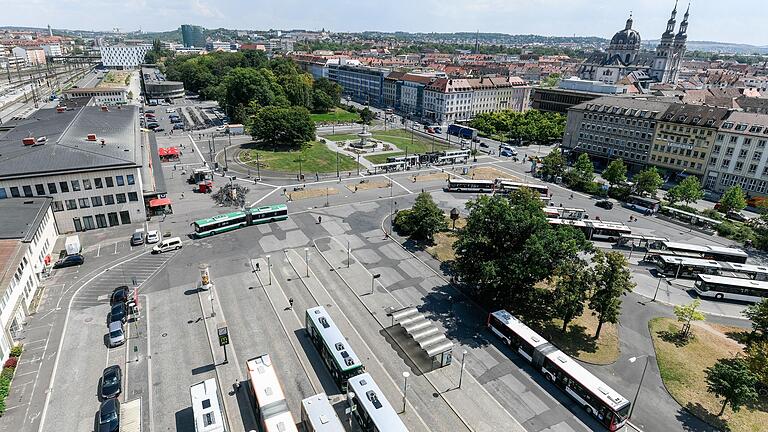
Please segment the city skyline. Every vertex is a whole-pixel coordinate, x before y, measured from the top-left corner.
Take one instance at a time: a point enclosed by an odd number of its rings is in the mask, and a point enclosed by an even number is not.
[[[141,0],[122,2],[110,0],[96,2],[91,0],[54,2],[47,0],[33,0],[25,2],[13,2],[2,0],[10,18],[4,25],[61,28],[76,30],[108,30],[116,28],[126,32],[140,29],[149,32],[175,30],[182,24],[196,24],[207,28],[252,29],[325,29],[337,32],[383,31],[429,32],[493,32],[511,34],[532,34],[558,36],[596,36],[609,39],[622,25],[631,12],[634,19],[634,27],[645,41],[660,38],[674,4],[672,0],[652,0],[643,2],[642,8],[633,8],[631,4],[616,6],[614,2],[577,0],[566,3],[556,0],[540,0],[524,5],[496,0],[481,0],[470,4],[453,0],[430,0],[412,4],[397,0],[382,5],[353,3],[347,0],[333,0],[324,4],[304,4],[299,0],[264,0],[251,3],[235,0],[216,2],[205,0],[169,0],[160,5]],[[730,14],[718,7],[718,1],[700,1],[691,3],[689,40],[739,43],[760,46],[768,45],[768,34],[755,33],[751,29],[760,27],[758,15]],[[757,0],[745,0],[740,2],[745,10],[758,5]],[[678,6],[678,25],[688,2],[681,2]],[[82,24],[82,16],[89,16],[90,26]]]

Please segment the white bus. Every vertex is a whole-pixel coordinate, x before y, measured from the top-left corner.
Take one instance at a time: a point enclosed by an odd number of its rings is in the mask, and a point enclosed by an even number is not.
[[[294,419],[289,409],[280,383],[268,353],[246,361],[246,366],[249,382],[250,393],[254,401],[254,408],[260,420],[263,432],[298,432]]]
[[[345,430],[339,418],[325,393],[321,393],[302,400],[301,413],[301,419],[305,432],[344,432]]]
[[[699,296],[704,297],[709,297],[717,299],[728,299],[754,303],[759,302],[768,296],[768,282],[748,279],[699,274],[697,277],[694,287]]]
[[[487,325],[491,331],[497,335],[509,346],[528,361],[548,379],[577,402],[603,425],[611,431],[619,430],[626,424],[630,408],[630,402],[560,350],[508,312],[503,309],[490,314]]]
[[[350,378],[348,388],[354,395],[350,401],[351,408],[353,407],[352,413],[363,431],[370,432],[407,432],[408,430],[397,413],[386,399],[383,393],[368,373],[364,373]]]
[[[570,208],[560,207],[548,206],[543,208],[545,215],[549,218],[555,218],[571,220],[580,220],[588,218],[588,214],[586,209],[578,208]]]
[[[448,181],[447,191],[454,192],[479,192],[477,193],[492,192],[495,190],[495,180],[470,180],[450,178]]]
[[[527,188],[538,192],[542,199],[549,199],[549,191],[547,186],[543,185],[528,183],[523,183],[500,179],[497,179],[497,187],[501,193],[509,193],[513,192],[522,188]]]
[[[584,219],[582,220],[571,220],[556,218],[548,218],[548,222],[552,227],[567,225],[582,231],[588,240],[599,240],[600,238],[614,243],[623,234],[631,234],[631,229],[622,223]]]
[[[719,261],[733,262],[742,264],[746,263],[748,257],[747,253],[740,249],[719,246],[705,245],[707,246],[667,241],[660,241],[652,245],[652,248],[676,252],[691,253],[697,254],[704,258]]]
[[[190,390],[191,402],[196,432],[226,432],[222,410],[215,379],[212,378],[190,386]]]

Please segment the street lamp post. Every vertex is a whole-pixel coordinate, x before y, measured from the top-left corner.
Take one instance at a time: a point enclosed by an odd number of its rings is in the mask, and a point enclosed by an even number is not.
[[[666,277],[664,276],[660,276],[659,279],[659,281],[655,290],[654,295],[651,301],[654,302],[656,301],[657,296],[660,286],[661,282],[666,280]]]
[[[304,248],[305,255],[306,273],[306,277],[309,277],[309,273],[308,256],[308,252],[309,248]]]
[[[256,155],[256,159],[257,165],[256,163],[257,171],[257,180],[261,181],[260,172],[260,165],[259,154],[257,150]]]
[[[268,280],[268,285],[272,286],[271,285],[271,270],[270,259],[270,255],[266,255],[267,262]]]
[[[403,408],[402,410],[403,414],[406,410],[407,392],[407,381],[410,375],[410,373],[406,371],[402,373],[403,379],[404,377],[403,398]]]
[[[458,388],[461,388],[463,376],[465,361],[465,357],[468,352],[467,350],[463,350],[462,353],[462,357],[460,374]]]
[[[350,266],[350,242],[348,239],[347,244],[347,268],[351,267]]]
[[[640,381],[639,383],[632,403],[627,417],[628,421],[631,417],[639,395],[644,378],[648,365],[650,356],[645,355],[645,359],[646,359],[644,367],[642,372]],[[632,357],[628,359],[631,364],[637,361],[638,357]]]
[[[375,280],[379,278],[382,275],[379,273],[375,274],[372,274],[371,283],[371,289],[370,294],[372,295],[374,292],[374,284]]]

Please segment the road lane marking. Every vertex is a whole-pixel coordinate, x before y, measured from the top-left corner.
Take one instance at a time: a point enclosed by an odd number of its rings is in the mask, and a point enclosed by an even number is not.
[[[405,187],[400,183],[395,180],[392,177],[388,176],[384,176],[392,182],[397,185],[404,190],[409,194],[413,193],[409,190],[409,189]],[[390,186],[391,188],[391,185]]]

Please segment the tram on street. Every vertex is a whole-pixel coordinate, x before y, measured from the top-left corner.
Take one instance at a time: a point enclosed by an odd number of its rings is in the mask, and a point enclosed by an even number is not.
[[[294,419],[290,411],[282,388],[269,355],[265,354],[246,361],[246,367],[250,393],[254,403],[254,408],[261,425],[263,432],[298,432]]]
[[[286,220],[288,216],[288,210],[286,204],[278,204],[276,205],[264,206],[256,208],[249,208],[244,210],[222,214],[209,218],[198,220],[192,223],[194,237],[201,238],[229,231],[248,226],[279,221]]]
[[[349,400],[352,410],[353,415],[363,431],[370,432],[407,432],[408,430],[381,390],[368,372],[350,378],[348,388],[350,392],[354,394]]]
[[[190,395],[195,428],[195,432],[227,432],[224,422],[221,401],[219,397],[216,380],[212,378],[190,386]]]
[[[323,306],[317,306],[306,310],[305,317],[305,326],[312,342],[320,354],[329,371],[342,392],[346,392],[347,383],[350,378],[364,372],[364,366],[332,319]]]
[[[625,425],[628,419],[630,408],[630,401],[596,377],[582,366],[505,310],[490,313],[487,324],[488,328],[522,357],[529,362],[550,381],[572,398],[603,425],[611,431],[617,431]]]

